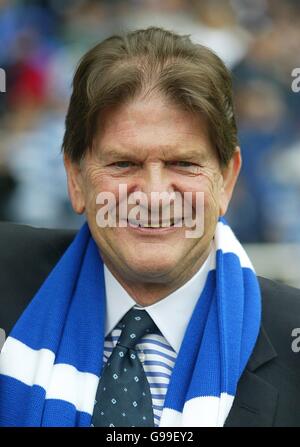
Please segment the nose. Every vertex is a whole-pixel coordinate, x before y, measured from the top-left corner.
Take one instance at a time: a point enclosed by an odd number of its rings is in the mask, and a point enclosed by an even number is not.
[[[141,211],[147,213],[149,219],[151,217],[155,222],[161,218],[165,220],[172,216],[174,204],[170,195],[167,195],[173,193],[173,201],[175,197],[174,192],[176,189],[171,176],[167,169],[164,168],[164,164],[160,162],[150,162],[144,167],[143,172],[135,186],[135,190],[143,193],[146,198],[146,203],[141,201],[140,205]],[[162,193],[167,193],[166,195],[162,195]]]
[[[164,167],[163,163],[157,162],[152,162],[147,165],[144,171],[144,174],[140,184],[141,191],[146,194],[148,199],[151,200],[151,193],[155,192],[159,193],[164,192],[170,192],[174,191],[173,185],[167,171]]]

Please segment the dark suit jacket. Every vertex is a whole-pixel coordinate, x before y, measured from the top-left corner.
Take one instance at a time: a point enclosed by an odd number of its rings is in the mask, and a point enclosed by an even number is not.
[[[225,426],[300,426],[300,353],[294,353],[291,346],[293,339],[291,335],[293,329],[300,327],[300,290],[277,283],[264,278],[259,278],[263,301],[262,323],[259,336],[255,348],[238,384],[237,394],[232,408],[226,422]],[[37,290],[66,249],[75,235],[74,231],[39,229],[13,224],[1,223],[0,228],[0,327],[8,333]]]

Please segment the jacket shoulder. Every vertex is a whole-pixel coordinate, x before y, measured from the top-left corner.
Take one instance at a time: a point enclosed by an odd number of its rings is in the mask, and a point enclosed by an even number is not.
[[[296,372],[300,379],[300,351],[298,354],[293,348],[293,343],[296,333],[300,334],[300,289],[295,288],[284,284],[260,277],[258,277],[261,289],[262,299],[262,323],[271,342],[277,353],[277,363],[284,369]]]
[[[7,334],[10,331],[13,325],[57,262],[63,254],[73,239],[76,233],[76,230],[63,230],[36,228],[24,225],[9,223],[0,223],[0,328],[4,329]]]
[[[289,286],[285,284],[261,277],[257,277],[260,285],[262,298],[263,322],[266,328],[271,330],[271,332],[281,327],[289,326],[297,324],[300,326],[300,289]]]

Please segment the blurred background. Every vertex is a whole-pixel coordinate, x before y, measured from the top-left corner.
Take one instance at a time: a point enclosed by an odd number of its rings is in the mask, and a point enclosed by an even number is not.
[[[83,219],[75,215],[71,209],[67,195],[66,181],[60,150],[64,129],[64,120],[70,94],[72,76],[77,63],[85,51],[102,39],[121,31],[156,25],[184,34],[190,34],[193,41],[206,45],[215,51],[232,71],[240,142],[244,161],[241,174],[227,218],[240,240],[244,243],[259,273],[300,287],[300,94],[292,91],[292,70],[300,65],[300,0],[91,0],[48,0],[34,1],[0,0],[0,67],[6,71],[6,93],[0,93],[0,220],[4,220],[54,228],[79,228]]]

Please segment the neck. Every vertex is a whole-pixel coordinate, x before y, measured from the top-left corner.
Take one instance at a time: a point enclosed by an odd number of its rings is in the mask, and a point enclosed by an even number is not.
[[[210,252],[211,247],[210,245],[202,256],[195,261],[192,267],[189,266],[186,270],[180,273],[176,272],[176,277],[169,278],[168,281],[156,283],[143,281],[130,280],[119,272],[108,260],[103,259],[106,265],[118,281],[131,297],[140,305],[144,307],[149,306],[157,302],[166,297],[189,281],[202,266],[207,259]]]

